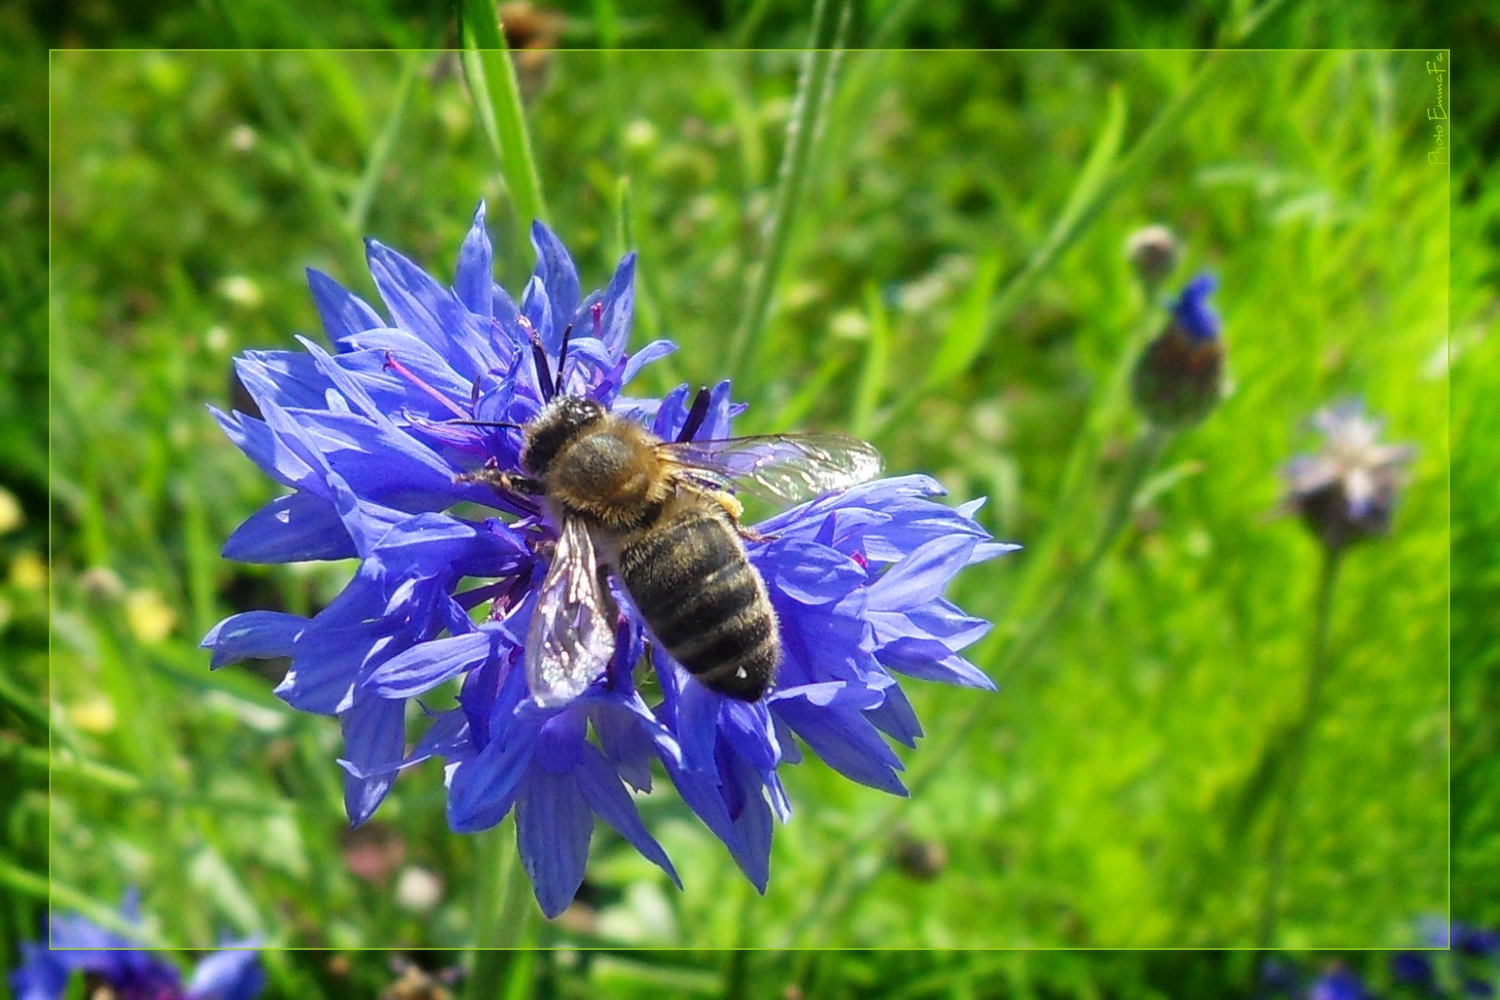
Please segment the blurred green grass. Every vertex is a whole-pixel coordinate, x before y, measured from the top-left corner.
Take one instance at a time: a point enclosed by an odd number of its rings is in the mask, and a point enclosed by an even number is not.
[[[1081,559],[1100,517],[1092,502],[1059,519],[1053,509],[1068,444],[1147,308],[1120,249],[1134,226],[1165,220],[1186,239],[1187,266],[1219,273],[1234,391],[1208,423],[1178,440],[1166,462],[1179,475],[1138,513],[1126,545],[1028,668],[991,696],[912,685],[917,707],[934,735],[978,697],[988,700],[982,725],[903,812],[900,836],[940,844],[948,865],[928,883],[891,864],[894,836],[858,848],[846,864],[881,870],[870,892],[827,941],[888,947],[1242,944],[1254,928],[1259,830],[1231,830],[1232,803],[1271,734],[1297,709],[1316,550],[1292,520],[1275,519],[1277,464],[1312,444],[1299,421],[1331,398],[1357,392],[1422,452],[1392,538],[1353,553],[1334,614],[1335,696],[1314,747],[1294,830],[1285,938],[1302,947],[1407,944],[1414,916],[1446,908],[1447,386],[1447,175],[1425,165],[1422,56],[1402,53],[1243,53],[1146,174],[1122,193],[954,380],[925,392],[905,420],[880,418],[964,316],[975,275],[1012,273],[1045,237],[1104,124],[1108,87],[1118,87],[1131,141],[1192,74],[1191,53],[849,53],[772,318],[743,386],[749,429],[848,425],[876,331],[886,327],[886,376],[863,383],[874,436],[892,469],[936,472],[959,499],[989,493],[988,526],[1028,551],[971,571],[954,591],[960,604],[1004,623],[1032,551]],[[347,567],[242,568],[217,558],[222,538],[274,490],[218,433],[201,404],[227,405],[229,356],[317,328],[301,269],[314,265],[369,293],[344,206],[368,179],[367,151],[389,124],[404,62],[390,53],[54,53],[52,365],[55,748],[119,769],[118,788],[55,766],[51,862],[57,882],[107,902],[140,883],[168,941],[203,947],[224,929],[307,947],[456,947],[466,941],[473,844],[445,831],[436,769],[403,776],[368,840],[344,834],[333,720],[295,717],[268,694],[273,680],[240,667],[210,675],[195,640],[226,611],[275,605],[306,612],[335,593]],[[774,180],[798,60],[788,52],[574,54],[558,53],[529,119],[553,222],[595,286],[624,247],[616,222],[622,176],[628,179],[642,290],[638,341],[669,335],[684,349],[644,377],[641,393],[718,378]],[[788,775],[797,815],[777,836],[771,892],[760,901],[670,792],[641,803],[688,885],[681,895],[602,829],[583,909],[541,932],[543,944],[794,945],[824,858],[884,802],[812,762]],[[362,229],[447,277],[475,199],[489,199],[500,281],[514,289],[531,267],[454,66],[437,57],[421,64]],[[425,916],[397,907],[390,886],[408,864],[442,873],[444,900]],[[1103,487],[1133,418],[1107,414]],[[362,879],[349,866],[351,850],[375,862]]]

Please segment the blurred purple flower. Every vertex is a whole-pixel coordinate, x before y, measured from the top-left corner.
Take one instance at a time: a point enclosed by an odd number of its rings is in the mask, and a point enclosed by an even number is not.
[[[1366,1000],[1370,995],[1366,989],[1363,980],[1357,975],[1343,966],[1336,966],[1317,978],[1312,984],[1307,994],[1308,1000]]]
[[[1347,400],[1317,411],[1312,421],[1325,438],[1318,454],[1294,457],[1282,471],[1287,485],[1286,507],[1299,513],[1310,529],[1330,548],[1339,548],[1349,543],[1387,532],[1403,470],[1416,454],[1413,446],[1382,444],[1378,441],[1383,422],[1365,416],[1360,400]]]
[[[605,674],[564,706],[545,708],[527,696],[523,645],[559,532],[539,502],[460,478],[475,467],[516,470],[521,437],[513,427],[475,426],[454,420],[524,424],[538,413],[553,391],[589,397],[671,441],[685,433],[691,408],[685,384],[658,401],[619,395],[643,364],[675,349],[662,340],[628,356],[634,257],[625,257],[607,288],[581,300],[574,263],[549,229],[533,226],[538,267],[517,305],[493,281],[482,205],[461,251],[452,290],[444,288],[409,261],[372,241],[369,262],[392,322],[321,274],[309,275],[334,354],[304,340],[307,352],[252,353],[239,362],[240,375],[265,418],[215,413],[233,441],[292,493],[271,502],[230,536],[226,557],[262,562],[359,557],[359,571],[338,599],[310,619],[266,610],[232,615],[205,637],[215,667],[249,657],[285,656],[292,666],[276,692],[295,708],[339,716],[345,735],[346,806],[356,825],[371,816],[401,769],[436,756],[446,760],[449,823],[462,833],[493,827],[514,807],[520,853],[544,912],[553,917],[568,905],[582,881],[596,815],[676,880],[670,861],[639,819],[630,790],[649,790],[653,762],[660,762],[680,793],[762,891],[767,886],[772,814],[785,821],[791,811],[776,768],[800,758],[792,735],[852,780],[901,795],[900,763],[883,737],[911,746],[922,732],[895,675],[992,689],[994,684],[960,654],[989,628],[942,597],[959,569],[1015,548],[993,543],[973,518],[982,500],[953,509],[930,500],[941,488],[922,476],[876,481],[800,505],[754,527],[765,539],[748,547],[779,617],[784,655],[774,688],[755,704],[724,697],[699,684],[652,643],[624,591],[610,583],[620,609],[615,655]],[[461,685],[457,708],[428,713],[426,730],[407,751],[407,702],[455,679]],[[694,438],[728,437],[737,406],[726,381],[714,388]],[[650,648],[663,698],[653,707],[636,690],[634,672]],[[500,515],[477,521],[444,512],[462,501],[496,508]]]
[[[225,950],[210,955],[199,962],[185,987],[178,968],[153,952],[142,950],[135,941],[97,926],[78,916],[51,918],[49,944],[23,943],[21,965],[9,978],[17,1000],[61,1000],[67,994],[69,979],[78,970],[97,979],[115,1000],[250,1000],[260,994],[266,980],[256,950]],[[125,918],[132,923],[139,922],[138,902],[133,893],[122,908]]]

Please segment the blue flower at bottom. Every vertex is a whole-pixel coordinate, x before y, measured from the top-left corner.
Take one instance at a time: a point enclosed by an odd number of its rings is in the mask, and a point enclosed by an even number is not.
[[[1308,1000],[1365,1000],[1370,996],[1363,981],[1357,974],[1341,966],[1337,966],[1315,980],[1308,991]]]
[[[251,1000],[259,995],[266,981],[255,950],[224,950],[208,956],[198,963],[185,987],[178,968],[125,937],[99,927],[81,917],[54,917],[50,922],[50,944],[22,943],[22,963],[9,979],[18,1000],[63,1000],[72,974],[81,970],[109,988],[113,1000]],[[139,921],[136,899],[132,893],[122,910],[128,921]]]
[[[993,690],[993,683],[961,654],[990,627],[947,601],[943,590],[961,569],[1016,548],[994,543],[974,518],[982,500],[951,508],[932,500],[943,490],[925,475],[878,480],[811,500],[752,527],[746,555],[765,582],[779,625],[783,655],[772,689],[756,703],[738,701],[704,687],[657,646],[623,587],[608,582],[618,614],[614,655],[605,673],[564,706],[540,707],[525,681],[525,642],[561,529],[540,499],[490,486],[476,470],[517,471],[523,426],[557,394],[586,397],[668,441],[727,438],[740,411],[726,381],[699,395],[683,384],[659,400],[621,395],[642,366],[675,348],[662,340],[628,355],[635,257],[622,259],[607,287],[584,298],[575,265],[551,230],[535,225],[536,270],[517,301],[495,285],[482,204],[461,249],[451,289],[390,249],[371,241],[368,258],[389,319],[320,273],[309,277],[332,352],[304,339],[302,352],[251,352],[237,364],[262,415],[215,414],[230,439],[289,492],[267,504],[229,537],[225,556],[255,562],[358,558],[358,569],[341,595],[311,618],[270,611],[248,611],[223,620],[204,640],[215,667],[250,657],[287,657],[292,665],[276,692],[296,709],[337,716],[344,732],[345,807],[356,825],[374,813],[400,771],[436,757],[444,760],[449,827],[462,833],[486,829],[515,810],[518,849],[544,913],[557,916],[582,884],[595,820],[602,819],[676,882],[674,868],[637,813],[633,794],[649,790],[658,765],[759,890],[767,887],[773,822],[792,813],[778,770],[809,750],[851,780],[900,795],[902,764],[888,740],[912,747],[923,732],[898,681],[909,677]],[[447,684],[458,686],[457,704],[422,704],[422,718],[407,709]]]

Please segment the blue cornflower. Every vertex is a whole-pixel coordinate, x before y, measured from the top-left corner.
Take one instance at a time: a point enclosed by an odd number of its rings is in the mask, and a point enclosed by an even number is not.
[[[228,950],[211,954],[198,963],[187,985],[182,984],[179,969],[152,952],[141,950],[136,942],[95,925],[80,917],[54,917],[50,922],[50,944],[22,943],[22,964],[9,978],[18,1000],[63,1000],[71,975],[78,970],[94,977],[118,1000],[250,1000],[260,994],[266,980],[256,950]],[[133,892],[126,900],[122,913],[132,923],[139,922],[138,901]]]
[[[1135,365],[1132,377],[1132,398],[1138,410],[1152,422],[1165,427],[1189,426],[1202,420],[1221,398],[1224,357],[1220,318],[1207,299],[1218,285],[1212,274],[1202,273],[1190,280],[1170,308],[1171,319],[1163,332],[1145,347]]]
[[[1451,942],[1454,949],[1469,956],[1482,958],[1495,956],[1500,950],[1500,932],[1490,929],[1477,927],[1455,921],[1451,929]]]
[[[1343,966],[1336,966],[1317,978],[1312,984],[1307,994],[1308,1000],[1365,1000],[1370,996],[1361,978],[1355,973]]]
[[[339,598],[312,618],[253,611],[226,619],[204,641],[217,665],[252,656],[286,656],[293,664],[277,693],[296,708],[340,716],[345,735],[346,800],[353,823],[369,818],[399,770],[436,756],[445,760],[449,824],[461,833],[490,828],[515,808],[519,851],[544,913],[553,917],[568,905],[582,881],[596,815],[677,881],[669,859],[641,822],[629,790],[649,791],[655,761],[762,892],[768,881],[772,818],[791,815],[777,766],[800,759],[794,737],[851,779],[901,795],[900,763],[883,736],[912,747],[921,730],[896,675],[994,688],[960,653],[989,628],[942,597],[944,586],[962,567],[1015,548],[993,543],[973,517],[982,500],[953,509],[931,500],[942,489],[921,475],[875,481],[805,503],[753,527],[747,555],[764,580],[778,619],[783,655],[772,690],[754,703],[724,696],[700,684],[654,642],[622,587],[608,582],[618,609],[608,668],[571,700],[543,705],[527,690],[526,641],[561,530],[538,498],[477,483],[473,470],[516,471],[523,426],[557,393],[590,398],[667,441],[725,439],[738,412],[727,381],[692,399],[685,384],[658,401],[619,395],[641,365],[674,349],[662,340],[628,356],[634,256],[624,258],[607,288],[581,301],[575,265],[549,229],[533,226],[538,265],[518,305],[493,283],[482,205],[463,247],[451,291],[404,258],[372,242],[370,263],[392,323],[322,275],[311,274],[314,295],[335,351],[251,353],[239,371],[266,418],[217,414],[232,440],[294,493],[274,501],[232,535],[225,555],[259,562],[358,556],[360,569]],[[406,751],[406,702],[456,679],[457,707],[428,712],[425,733]],[[653,663],[661,698],[649,704],[634,673],[641,661]],[[476,521],[445,512],[462,501],[494,507],[501,515]]]
[[[1404,982],[1425,990],[1435,987],[1435,968],[1430,957],[1418,952],[1400,952],[1391,956],[1390,965],[1392,975],[1397,981]]]

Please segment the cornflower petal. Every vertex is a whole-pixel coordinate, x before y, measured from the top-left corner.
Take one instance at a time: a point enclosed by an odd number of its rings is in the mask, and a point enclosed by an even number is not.
[[[454,277],[454,293],[462,304],[471,312],[487,319],[493,316],[493,251],[485,226],[486,204],[481,200],[475,211],[471,227],[461,247]]]
[[[358,552],[334,505],[327,499],[303,490],[274,499],[254,514],[230,535],[222,550],[224,558],[250,563],[273,563],[351,558]]]
[[[253,1000],[264,987],[267,978],[260,964],[258,952],[251,950],[226,950],[207,956],[197,966],[187,988],[187,1000]]]
[[[325,333],[330,342],[336,342],[358,332],[384,326],[384,322],[375,310],[326,274],[309,267],[306,274],[316,307],[322,321]]]
[[[579,278],[571,257],[553,232],[540,221],[532,223],[531,240],[537,255],[537,261],[534,279],[545,289],[547,307],[552,323],[536,327],[549,354],[555,357],[561,346],[564,326],[572,321],[580,296]]]
[[[266,982],[254,950],[217,952],[204,958],[195,970],[185,990],[177,967],[125,936],[103,929],[78,916],[63,916],[50,919],[50,944],[21,942],[21,963],[8,979],[19,1000],[64,1000],[74,971],[86,972],[101,991],[125,1000],[254,1000]],[[139,922],[137,892],[130,890],[121,913],[132,924]]]

